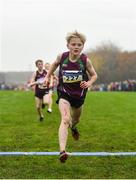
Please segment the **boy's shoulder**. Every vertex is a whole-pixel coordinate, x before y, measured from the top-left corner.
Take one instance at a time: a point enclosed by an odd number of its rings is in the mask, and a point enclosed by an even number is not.
[[[67,52],[63,52],[61,55],[61,60],[62,60],[66,59],[69,55],[69,51],[65,51]]]
[[[82,53],[80,56],[81,59],[86,61],[88,57],[87,56],[86,54]]]

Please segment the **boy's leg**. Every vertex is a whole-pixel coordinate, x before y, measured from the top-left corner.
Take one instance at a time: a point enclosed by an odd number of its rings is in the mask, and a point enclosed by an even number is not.
[[[35,97],[36,107],[38,113],[40,117],[40,120],[43,120],[43,116],[44,118],[42,111],[41,106],[42,108],[42,99],[40,99],[37,97]]]
[[[50,93],[46,94],[43,96],[43,103],[44,105],[48,105],[48,109],[47,112],[51,113],[52,111],[52,109],[50,108],[52,105],[52,99]]]
[[[71,106],[70,108],[70,103],[66,100],[64,99],[60,99],[59,102],[59,108],[61,116],[61,123],[59,129],[59,137],[60,153],[60,160],[61,162],[65,162],[68,157],[67,153],[65,152],[67,140],[68,134],[68,128],[70,124],[71,120],[70,110]]]
[[[48,105],[50,101],[49,94],[45,94],[43,97],[43,104]]]
[[[75,127],[76,124],[79,123],[82,110],[82,106],[78,108],[76,108],[72,107],[71,111],[72,123],[72,127]]]
[[[59,129],[59,137],[60,151],[65,151],[66,144],[67,140],[68,132],[68,128],[70,124],[71,120],[70,110],[71,106],[70,108],[70,104],[67,100],[63,99],[60,99],[59,102],[59,108],[61,116],[61,123]]]
[[[49,99],[48,110],[47,110],[50,114],[52,111],[52,106],[53,102],[52,97],[52,92],[49,92]]]
[[[72,108],[71,113],[72,118],[71,127],[72,135],[75,140],[78,140],[80,135],[76,127],[76,124],[79,123],[80,118],[82,110],[82,106],[78,108]]]

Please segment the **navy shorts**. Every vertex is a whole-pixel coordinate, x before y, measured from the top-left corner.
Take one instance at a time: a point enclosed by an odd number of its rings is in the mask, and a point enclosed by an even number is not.
[[[61,100],[61,98],[66,100],[70,103],[71,107],[77,108],[81,107],[84,103],[85,99],[85,96],[81,97],[79,98],[81,99],[76,99],[72,97],[65,93],[59,92],[58,90],[57,94],[58,92],[58,98],[56,102],[58,105],[60,98]]]

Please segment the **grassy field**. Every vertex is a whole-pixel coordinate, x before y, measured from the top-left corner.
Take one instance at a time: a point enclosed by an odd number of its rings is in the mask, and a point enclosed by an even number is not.
[[[78,126],[81,134],[81,137],[79,141],[75,142],[69,132],[69,136],[67,150],[70,152],[86,151],[93,152],[101,152],[105,151],[109,152],[130,151],[136,151],[136,93],[128,93],[124,92],[120,93],[116,92],[90,92],[87,96],[80,122]],[[12,178],[14,179],[18,178],[23,179],[71,179],[99,178],[104,179],[108,178],[125,179],[136,179],[136,156],[112,157],[70,157],[64,165],[60,163],[57,156],[0,156],[0,179]],[[0,91],[0,151],[59,151],[58,138],[58,129],[60,121],[60,117],[57,106],[54,102],[53,109],[53,114],[47,114],[46,109],[44,110],[45,118],[44,122],[39,122],[34,106],[34,98],[32,92],[4,91]]]

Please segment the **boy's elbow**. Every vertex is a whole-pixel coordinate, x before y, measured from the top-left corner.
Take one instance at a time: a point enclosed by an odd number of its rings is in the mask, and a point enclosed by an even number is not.
[[[98,76],[99,75],[95,74],[95,78],[97,81]]]
[[[98,77],[96,73],[93,75],[94,82],[95,81],[96,81]]]

